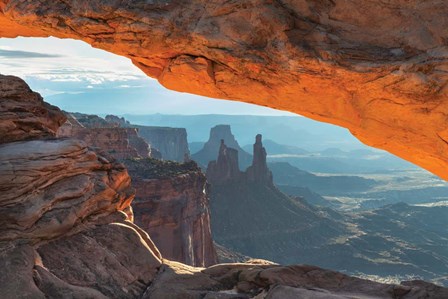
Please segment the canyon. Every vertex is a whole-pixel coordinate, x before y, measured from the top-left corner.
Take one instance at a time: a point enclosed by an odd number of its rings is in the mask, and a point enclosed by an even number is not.
[[[57,131],[56,136],[61,138],[68,137],[84,141],[89,147],[106,154],[125,165],[132,181],[132,186],[135,190],[135,198],[132,205],[133,212],[130,216],[132,220],[149,234],[165,258],[194,266],[207,266],[218,263],[211,235],[208,202],[208,197],[204,191],[206,187],[206,179],[194,162],[190,162],[182,164],[171,161],[162,161],[155,159],[153,155],[154,149],[140,135],[142,130],[145,137],[151,136],[149,142],[158,146],[162,151],[155,150],[157,158],[170,157],[169,153],[176,153],[178,149],[183,149],[187,143],[185,129],[158,127],[149,127],[141,126],[135,129],[124,119],[109,114],[104,119],[98,116],[78,113],[65,113],[67,120]]]
[[[443,178],[448,179],[447,71],[448,59],[446,41],[448,4],[440,0],[420,1],[308,1],[213,1],[91,1],[59,0],[51,2],[39,1],[0,0],[0,37],[36,36],[80,39],[96,47],[130,58],[135,65],[170,89],[223,99],[242,101],[294,112],[311,118],[345,127],[365,143],[391,152],[425,168]],[[83,141],[57,136],[58,129],[67,117],[57,108],[47,104],[19,78],[0,75],[0,208],[2,231],[0,242],[0,265],[7,275],[0,275],[0,289],[4,298],[264,298],[291,298],[302,296],[317,298],[443,298],[448,297],[447,289],[422,281],[413,281],[396,284],[378,283],[307,265],[283,266],[261,260],[199,268],[171,261],[162,255],[148,234],[133,222],[132,201],[136,195],[126,166],[116,160],[132,155],[131,161],[148,158],[151,153],[135,135],[136,130],[122,130],[118,151],[106,152],[91,148]],[[220,144],[233,166],[226,173],[231,179],[235,172],[249,182],[267,187],[273,181],[269,172],[237,172],[233,161],[239,155]],[[286,197],[286,206],[300,206],[309,212],[302,220],[312,221],[317,214],[303,202]],[[366,213],[357,223],[367,230],[373,217],[383,217]],[[183,256],[195,264],[198,257],[205,259],[204,248],[197,248],[198,255]],[[208,220],[205,213],[193,213],[202,225]],[[329,233],[340,228],[330,221],[323,231]],[[389,213],[391,217],[407,217],[408,207],[399,206],[404,215]],[[228,182],[215,171],[211,178]],[[365,244],[379,239],[354,239]],[[99,138],[100,145],[109,146],[106,139]],[[189,160],[185,152],[177,161]],[[198,182],[193,192],[197,193],[202,183]],[[189,228],[192,234],[206,232]],[[191,217],[188,207],[186,213],[179,217]],[[199,206],[207,199],[200,197]],[[399,229],[404,223],[394,223]]]
[[[209,162],[216,159],[221,145],[221,139],[227,145],[231,148],[237,150],[238,154],[238,158],[237,160],[239,169],[245,169],[251,164],[252,160],[252,156],[241,148],[231,131],[231,127],[228,125],[218,125],[213,127],[210,131],[210,135],[208,141],[203,145],[202,149],[192,155],[192,159],[198,162],[205,170]]]
[[[225,3],[200,0],[188,1],[144,1],[122,2],[84,1],[28,2],[17,0],[1,0],[0,5],[0,37],[22,36],[71,38],[82,40],[98,48],[130,58],[135,65],[169,89],[217,98],[242,101],[294,112],[318,120],[346,127],[358,138],[367,144],[384,149],[447,179],[447,84],[447,57],[446,36],[448,4],[438,0],[423,1],[413,0],[405,2],[398,0],[386,2],[378,0],[361,3],[343,0],[318,2],[308,1],[303,2],[254,0],[246,3],[231,1]]]
[[[447,285],[448,255],[446,248],[447,235],[443,228],[448,225],[445,215],[448,211],[447,207],[443,205],[432,207],[406,204],[402,202],[359,211],[354,207],[350,210],[341,209],[342,203],[312,192],[308,187],[324,193],[356,192],[355,188],[346,185],[353,184],[358,187],[361,195],[371,181],[359,177],[341,176],[318,176],[287,165],[276,170],[277,163],[267,164],[267,152],[263,145],[261,135],[257,135],[253,147],[253,163],[242,173],[238,168],[238,150],[228,147],[222,139],[217,159],[209,163],[206,174],[207,179],[210,183],[210,204],[212,231],[215,241],[229,250],[244,255],[268,260],[283,264],[299,262],[337,270],[347,274],[384,280],[401,281],[413,276],[436,282],[443,285]],[[269,168],[274,165],[274,176]],[[237,255],[234,260],[238,262],[241,258]],[[286,184],[276,186],[277,181]]]
[[[240,298],[294,298],[298,296],[329,298],[375,297],[380,298],[442,298],[448,295],[447,289],[422,281],[411,281],[400,284],[383,284],[348,276],[340,273],[306,265],[283,266],[266,261],[256,260],[245,263],[221,264],[205,268],[196,268],[165,259],[148,234],[133,222],[132,201],[136,195],[127,169],[111,155],[89,148],[84,141],[68,138],[57,138],[56,133],[67,117],[57,108],[44,103],[39,95],[31,91],[24,81],[15,77],[0,75],[1,128],[9,128],[3,131],[0,147],[0,208],[2,231],[0,242],[0,264],[7,275],[0,275],[0,288],[3,298]],[[249,180],[259,181],[267,179],[272,182],[271,173],[260,173],[258,177],[248,176]],[[265,157],[259,136],[255,147],[258,157]],[[139,162],[133,171],[147,173],[146,164]],[[179,174],[178,167],[170,168],[163,164],[161,168],[171,174]]]

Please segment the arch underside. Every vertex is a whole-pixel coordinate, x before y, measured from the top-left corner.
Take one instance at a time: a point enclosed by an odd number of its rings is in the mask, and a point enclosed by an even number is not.
[[[345,127],[366,144],[383,149],[412,162],[448,180],[448,17],[448,2],[441,0],[427,0],[357,1],[353,0],[303,1],[284,0],[214,1],[199,0],[181,1],[130,1],[72,0],[38,1],[0,0],[0,37],[18,36],[71,38],[82,40],[98,48],[130,58],[135,65],[169,89],[223,99],[247,102],[293,112],[318,120]]]

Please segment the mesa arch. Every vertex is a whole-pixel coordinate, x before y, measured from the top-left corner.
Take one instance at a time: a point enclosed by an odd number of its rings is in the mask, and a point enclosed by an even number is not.
[[[0,0],[0,37],[26,36],[70,38],[82,40],[98,48],[128,57],[149,76],[157,78],[166,88],[218,98],[242,101],[294,112],[311,118],[345,127],[366,144],[386,150],[419,165],[448,180],[448,17],[448,3],[443,0],[371,0],[367,1],[345,0],[246,0],[213,1],[203,0],[139,0],[135,1],[71,0],[37,1]]]

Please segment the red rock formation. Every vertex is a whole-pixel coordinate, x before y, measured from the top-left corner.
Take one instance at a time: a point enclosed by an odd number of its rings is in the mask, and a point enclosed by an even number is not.
[[[136,189],[136,197],[133,203],[134,219],[136,224],[143,228],[151,237],[165,258],[200,267],[208,266],[217,263],[217,259],[211,234],[210,223],[209,204],[207,194],[205,193],[206,179],[194,162],[182,164],[171,162],[164,162],[152,159],[125,160],[126,165],[133,180],[133,185]]]
[[[13,130],[9,140],[36,139],[40,137],[45,139],[10,142],[0,145],[0,264],[2,271],[0,278],[0,292],[2,298],[140,298],[155,276],[161,264],[161,255],[146,233],[129,221],[130,204],[134,196],[134,190],[130,185],[130,177],[122,164],[112,162],[88,149],[85,143],[70,139],[58,139],[44,140],[57,130],[59,123],[53,121],[64,119],[63,113],[46,103],[35,93],[21,91],[30,90],[23,81],[13,77],[1,76],[2,86],[19,85],[18,94],[6,89],[0,89],[0,121],[0,128],[12,123],[20,123],[20,117],[25,116],[30,126],[25,126],[21,136]],[[34,109],[20,109],[22,101]],[[39,128],[42,132],[37,132],[26,128]],[[16,103],[19,108],[10,110]]]
[[[162,159],[167,160],[182,162],[188,161],[190,156],[187,138],[187,133],[185,128],[157,127],[133,125],[131,126],[138,129],[138,134],[147,142],[153,147],[157,149],[160,154]]]
[[[151,150],[148,144],[137,134],[137,129],[129,128],[121,128],[115,124],[107,122],[103,119],[97,116],[93,115],[73,114],[79,116],[76,118],[72,115],[68,114],[68,120],[59,129],[57,133],[57,137],[70,137],[85,141],[89,146],[101,149],[116,159],[135,158],[145,158],[151,156]]]
[[[254,298],[281,299],[311,298],[316,299],[381,298],[394,298],[407,299],[430,298],[446,298],[448,294],[448,289],[420,281],[405,282],[401,285],[383,284],[352,277],[340,273],[306,265],[280,266],[268,262],[255,260],[247,263],[223,264],[213,266],[204,270],[183,265],[178,263],[168,262],[162,266],[162,270],[158,278],[148,289],[142,299],[177,298],[227,298],[231,299]]]
[[[448,103],[447,70],[448,60],[446,37],[448,3],[440,0],[417,0],[327,1],[253,0],[242,3],[237,1],[145,1],[119,2],[60,0],[49,2],[43,1],[0,0],[0,37],[27,36],[52,36],[84,40],[94,46],[129,58],[148,75],[158,79],[166,88],[218,98],[238,100],[293,112],[348,128],[360,140],[370,145],[386,150],[423,167],[448,180],[448,123],[447,119]]]
[[[242,179],[243,176],[239,169],[238,162],[238,151],[235,149],[226,146],[222,138],[218,154],[217,160],[209,162],[206,173],[206,177],[211,184],[218,184],[229,181]]]
[[[166,260],[162,265],[159,252],[145,232],[128,220],[129,204],[133,196],[129,177],[122,165],[112,162],[88,149],[84,143],[73,140],[64,139],[8,142],[0,145],[0,239],[0,292],[2,298],[144,298],[247,298],[256,296],[260,298],[296,298],[300,296],[323,298],[375,297],[380,298],[448,298],[448,289],[419,281],[409,282],[398,285],[381,284],[350,277],[339,273],[309,266],[297,266],[283,267],[266,262],[216,265],[207,269],[190,267]],[[18,120],[22,109],[11,110],[9,105],[1,105],[0,110],[0,126],[7,127],[1,122],[10,123],[11,119]],[[28,130],[23,130],[24,137],[14,133],[12,139],[47,137],[47,133],[30,135]],[[46,123],[51,123],[55,132],[58,126],[49,120],[39,123],[33,119],[33,127],[44,128]],[[0,88],[0,103],[12,101],[8,93],[2,94]],[[3,83],[18,82],[16,78],[8,77]],[[39,106],[39,97],[32,105]],[[50,114],[50,108],[42,114]],[[58,111],[56,119],[62,117]]]
[[[246,171],[247,180],[251,182],[264,183],[269,185],[273,185],[273,179],[272,174],[267,165],[266,158],[267,154],[265,149],[262,144],[262,134],[257,134],[255,143],[253,146],[253,160],[252,164]]]
[[[64,136],[63,132],[58,133],[58,137],[69,137],[82,140],[91,147],[100,149],[117,159],[121,159],[135,157],[133,158],[140,157],[138,152],[130,143],[131,136],[137,137],[136,129],[118,128],[84,128],[72,127],[70,133]],[[146,148],[146,157],[149,156],[148,148]]]
[[[90,146],[98,148],[123,162],[130,167],[130,174],[132,178],[132,186],[136,188],[137,198],[133,205],[136,223],[149,233],[165,257],[174,260],[195,266],[208,266],[217,262],[210,230],[210,221],[207,195],[205,193],[205,178],[194,163],[185,164],[186,167],[178,164],[138,158],[142,158],[136,150],[138,146],[148,149],[148,144],[136,134],[138,129],[133,128],[123,119],[109,115],[106,120],[96,116],[90,115],[75,114],[82,124],[70,116],[68,121],[60,128],[58,136],[68,136],[83,140]],[[168,132],[168,139],[172,137],[170,128],[155,129],[150,132]],[[148,157],[148,151],[142,153]],[[81,124],[92,127],[85,128]],[[112,126],[107,129],[103,126]],[[123,128],[119,126],[128,126]],[[169,170],[170,166],[173,170]]]
[[[208,165],[206,175],[209,182],[213,185],[218,185],[232,181],[241,182],[259,183],[263,185],[273,186],[273,181],[272,174],[267,165],[266,158],[266,151],[262,144],[262,137],[259,133],[256,137],[256,141],[254,145],[252,165],[247,168],[245,172],[239,171],[238,164],[238,150],[226,146],[224,140],[221,140],[221,144],[216,161],[211,161]]]
[[[2,96],[0,104],[0,144],[14,141],[35,139],[49,137],[54,137],[59,126],[64,122],[66,118],[57,107],[45,103],[40,95],[32,91],[22,79],[16,77],[0,75],[0,95]]]

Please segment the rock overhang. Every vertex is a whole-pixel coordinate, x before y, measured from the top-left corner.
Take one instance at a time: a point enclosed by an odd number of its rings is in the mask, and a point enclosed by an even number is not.
[[[294,112],[311,118],[345,127],[364,143],[386,150],[423,167],[448,180],[448,48],[446,42],[448,35],[448,3],[439,0],[421,1],[416,0],[408,1],[394,0],[387,3],[378,0],[366,2],[344,0],[315,2],[311,1],[268,0],[234,1],[133,1],[36,1],[0,0],[0,36],[7,37],[24,36],[72,38],[82,40],[94,46],[129,58],[148,75],[157,79],[167,88],[217,98],[242,101]]]

